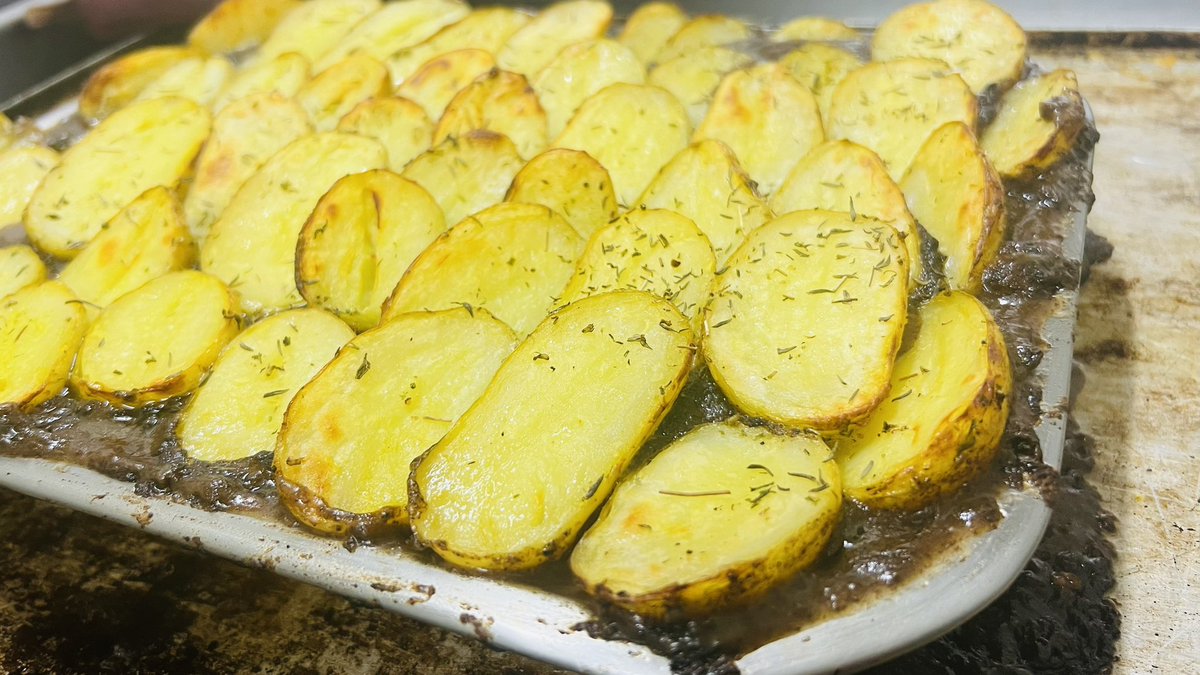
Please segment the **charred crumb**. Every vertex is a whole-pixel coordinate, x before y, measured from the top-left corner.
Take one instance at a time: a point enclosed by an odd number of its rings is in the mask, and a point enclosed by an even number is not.
[[[1130,360],[1136,358],[1136,352],[1128,341],[1116,339],[1107,339],[1076,349],[1074,358],[1083,363],[1093,363],[1112,360]]]

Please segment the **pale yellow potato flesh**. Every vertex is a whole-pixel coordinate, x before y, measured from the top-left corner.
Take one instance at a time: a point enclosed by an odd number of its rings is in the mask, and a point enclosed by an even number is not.
[[[818,559],[841,517],[842,491],[840,473],[829,448],[817,434],[779,435],[764,427],[752,427],[733,421],[698,426],[660,452],[650,463],[622,481],[594,525],[581,538],[570,557],[571,569],[590,594],[644,616],[663,619],[705,615],[719,608],[750,602]]]
[[[604,37],[614,14],[611,5],[603,0],[562,0],[546,7],[524,26],[512,34],[496,54],[500,68],[532,77],[541,70],[564,48],[572,44]]]
[[[530,21],[530,15],[509,7],[485,7],[473,11],[461,20],[444,28],[423,42],[412,47],[399,50],[386,59],[395,85],[399,86],[416,72],[421,66],[438,57],[456,50],[469,49],[479,49],[494,55],[498,53],[510,36]]]
[[[704,354],[714,379],[738,410],[794,428],[830,431],[866,417],[887,394],[893,363],[899,348],[906,318],[908,291],[908,257],[900,236],[890,225],[861,216],[829,211],[798,211],[777,218],[752,232],[716,278],[710,303],[706,309]]]
[[[543,205],[556,211],[584,238],[590,237],[593,233],[616,217],[618,213],[616,196],[607,170],[585,152],[553,147],[530,160],[515,176],[504,201]]]
[[[443,211],[447,223],[454,224],[471,214],[502,201],[513,179],[524,163],[513,142],[504,135],[476,130],[456,138],[449,138],[412,160],[403,170],[402,175],[425,188],[435,199]]]
[[[774,192],[798,160],[825,139],[820,113],[814,95],[777,64],[764,64],[728,74],[719,85],[703,122],[698,126],[694,135],[694,140],[715,139],[724,142],[736,155],[763,195]]]
[[[999,175],[1006,178],[1028,178],[1048,168],[1062,158],[1073,146],[1079,134],[1086,125],[1086,113],[1075,75],[1072,71],[1061,69],[1018,83],[1001,98],[996,116],[980,135],[980,144]]]
[[[855,55],[846,49],[822,43],[812,43],[803,45],[793,50],[779,60],[778,64],[814,94],[824,123],[828,126],[829,116],[834,92],[837,86],[847,75],[863,65],[862,61]]]
[[[480,49],[461,49],[445,53],[431,59],[423,64],[396,89],[396,94],[420,105],[431,120],[439,120],[455,95],[476,79],[488,73],[497,66],[493,53]]]
[[[319,200],[337,180],[344,176],[386,166],[387,151],[375,140],[351,134],[328,132],[300,137],[275,154],[247,180],[216,222],[201,247],[200,268],[224,281],[238,292],[241,310],[252,314],[290,308],[304,303],[295,285],[295,256],[299,232]]]
[[[770,34],[770,41],[775,42],[802,41],[846,41],[859,39],[860,35],[858,31],[837,20],[821,17],[800,17],[784,24],[777,30]]]
[[[413,261],[447,227],[441,209],[430,195],[418,185],[386,169],[379,169],[343,177],[321,198],[300,233],[296,261],[296,282],[301,294],[310,305],[324,308],[339,316],[358,332],[379,324],[382,306]]]
[[[404,312],[447,309],[460,306],[483,307],[523,337],[539,324],[554,305],[584,248],[584,241],[560,215],[545,206],[505,202],[477,213],[454,226],[426,248],[412,263],[383,307],[384,322]]]
[[[467,4],[458,0],[405,0],[401,2],[388,2],[355,25],[352,30],[320,59],[315,61],[315,68],[318,72],[356,52],[360,52],[382,61],[399,50],[413,46],[427,39],[446,26],[454,23],[468,15],[471,10]]]
[[[669,209],[692,219],[708,238],[713,247],[718,267],[722,266],[748,234],[773,217],[765,201],[757,195],[751,182],[731,150],[720,141],[705,140],[693,144],[681,151],[666,164],[637,201],[637,207]]]
[[[563,132],[551,145],[586,152],[607,168],[619,201],[622,205],[632,205],[662,166],[687,145],[690,132],[690,124],[685,109],[670,93],[660,88],[648,85],[614,84],[593,95],[580,107]]]
[[[102,67],[89,77],[82,90],[78,103],[80,116],[89,121],[99,121],[131,103],[144,88],[176,64],[192,58],[202,58],[202,53],[193,48],[178,46],[160,46],[146,48],[129,53]]]
[[[991,86],[1006,89],[1019,79],[1023,71],[1027,54],[1027,38],[1021,27],[1004,11],[986,0],[939,0],[907,6],[893,13],[876,28],[871,45],[872,58],[878,62],[910,57],[932,58],[944,61],[960,74],[974,93],[981,93]]]
[[[970,130],[962,123],[952,122],[936,130],[924,144],[899,184],[914,217],[938,242],[938,249],[945,257],[945,277],[950,288],[976,293],[981,290],[984,270],[995,259],[1005,235],[1004,187]]]
[[[78,348],[88,326],[87,312],[65,285],[52,281],[32,285],[0,299],[0,403],[17,405],[25,409],[29,409],[63,392]]]
[[[472,131],[483,130],[505,135],[515,144],[518,152],[522,157],[532,157],[544,149],[547,142],[547,118],[535,92],[525,77],[516,73],[495,69],[476,79],[456,94],[447,106],[434,131],[433,143],[438,144],[450,137],[460,137]]]
[[[289,52],[295,52],[303,56],[311,63],[315,63],[327,52],[338,44],[358,22],[382,6],[381,0],[307,0],[286,15],[259,49],[256,56],[257,60],[272,59]]]
[[[307,113],[293,100],[274,93],[268,93],[238,99],[221,110],[213,120],[212,131],[196,162],[193,179],[183,205],[183,213],[193,238],[203,243],[215,222],[228,206],[240,188],[270,157],[296,139],[313,132]]]
[[[338,122],[337,130],[372,138],[382,143],[388,153],[388,167],[397,172],[401,171],[410,161],[431,147],[434,125],[421,107],[412,101],[396,97],[385,97],[366,100],[356,106]]]
[[[673,59],[655,65],[650,71],[647,79],[648,83],[665,89],[677,98],[687,109],[689,119],[693,126],[699,125],[707,113],[714,93],[726,74],[753,62],[753,58],[745,53],[719,46],[704,46],[688,52]]]
[[[912,58],[880,63],[870,63],[848,74],[835,89],[829,112],[828,138],[851,140],[872,150],[884,161],[892,178],[898,181],[910,164],[926,138],[945,123],[959,120],[974,130],[977,123],[979,101],[958,74],[951,72],[943,62],[929,59]]]
[[[753,34],[749,26],[737,18],[720,15],[702,15],[691,19],[672,35],[656,56],[656,62],[660,63],[668,61],[703,47],[721,46],[734,44],[750,39]]]
[[[239,70],[230,78],[213,103],[212,109],[218,113],[235,101],[252,96],[274,93],[286,98],[292,98],[310,78],[310,65],[307,58],[298,53],[288,52],[271,59],[263,60],[245,66]]]
[[[687,321],[669,302],[640,291],[619,291],[581,299],[546,319],[505,361],[481,397],[434,447],[414,462],[410,483],[409,514],[416,537],[445,559],[459,566],[500,570],[527,569],[558,557],[569,548],[592,513],[602,505],[629,462],[674,402],[687,375],[695,346]]]
[[[916,510],[930,503],[941,495],[956,491],[983,470],[994,457],[1007,420],[1012,389],[1011,368],[1003,336],[985,306],[968,293],[953,291],[938,295],[919,311],[920,329],[911,347],[896,360],[889,397],[838,446],[837,461],[842,470],[846,496],[872,508]]]
[[[187,98],[207,108],[211,105],[234,73],[234,66],[224,56],[214,56],[205,58],[190,58],[173,65],[142,89],[135,98],[135,102],[149,100],[166,96]]]
[[[317,131],[330,131],[336,128],[339,121],[355,107],[366,100],[387,95],[391,92],[390,80],[386,67],[378,60],[362,52],[356,52],[322,71],[302,86],[295,95],[295,99],[308,113]]]
[[[164,275],[121,297],[102,311],[84,336],[70,379],[72,389],[79,398],[102,400],[114,405],[136,407],[189,393],[196,388],[225,345],[238,334],[237,299],[227,286],[214,277],[193,269]]]
[[[46,176],[60,161],[60,154],[50,148],[37,145],[16,145],[5,149],[0,149],[0,227],[21,222],[25,210],[38,186]]]
[[[163,275],[191,267],[196,257],[196,248],[175,195],[163,186],[148,190],[136,198],[103,227],[100,233],[61,271],[58,280],[68,286],[79,299],[94,309],[103,309],[122,296]]]
[[[44,263],[34,250],[29,245],[14,245],[0,248],[0,300],[23,289],[43,282],[47,276],[47,271]]]
[[[187,40],[189,45],[209,53],[224,54],[236,52],[263,43],[287,13],[302,5],[302,0],[224,0],[190,29]]]
[[[557,137],[582,103],[588,98],[608,85],[618,83],[643,84],[646,78],[646,70],[632,50],[618,42],[608,39],[597,39],[570,45],[558,53],[531,81],[546,114],[548,134],[552,137]]]
[[[617,38],[618,41],[633,51],[640,61],[647,66],[655,62],[658,54],[665,46],[670,37],[687,23],[687,14],[675,4],[667,2],[649,2],[640,5],[630,14]]]
[[[224,347],[213,366],[210,376],[198,389],[182,413],[175,432],[181,448],[189,458],[206,462],[234,460],[274,451],[286,409],[296,395],[334,356],[337,351],[354,337],[354,331],[332,314],[319,309],[303,308],[279,313],[260,321],[243,331]]]
[[[62,161],[48,173],[32,196],[24,218],[27,234],[37,248],[58,258],[69,259],[75,256],[121,208],[148,189],[157,186],[173,186],[184,176],[210,131],[211,120],[207,111],[188,99],[166,97],[133,104],[121,109],[106,119],[63,154]]]
[[[306,492],[305,499],[290,498],[285,487],[283,502],[302,523],[326,533],[345,536],[348,523],[336,516],[351,514],[373,518],[379,526],[407,524],[408,482],[411,461],[442,438],[460,416],[477,400],[518,341],[510,329],[483,310],[460,309],[403,314],[356,338],[302,390],[289,407],[274,459],[278,476]]]

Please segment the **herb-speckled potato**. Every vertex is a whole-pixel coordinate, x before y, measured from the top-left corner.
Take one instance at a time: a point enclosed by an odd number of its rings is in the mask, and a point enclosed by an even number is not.
[[[668,61],[657,64],[649,73],[647,83],[666,89],[684,105],[693,126],[700,124],[707,113],[714,93],[726,74],[753,62],[753,57],[742,52],[719,46],[706,46],[695,49]]]
[[[355,333],[346,324],[327,312],[317,309],[306,308],[281,312],[258,322],[238,335],[224,347],[212,368],[211,374],[199,388],[181,415],[176,431],[180,446],[190,458],[205,461],[234,460],[274,450],[287,406],[298,393]]]
[[[757,598],[818,558],[840,519],[842,502],[841,475],[828,447],[816,434],[776,435],[765,427],[748,427],[736,421],[699,426],[660,452],[649,464],[621,482],[595,524],[583,535],[571,556],[571,568],[590,594],[639,614],[659,619],[699,615]]]
[[[414,159],[404,168],[402,175],[425,188],[434,198],[442,209],[448,224],[457,223],[467,216],[502,201],[514,177],[524,164],[513,142],[504,135],[482,130],[476,130],[459,137],[450,137]]]
[[[0,300],[0,403],[11,403],[29,409],[59,394],[64,389],[72,363],[88,325],[87,312],[66,286],[57,282],[48,282],[30,286]]]
[[[308,59],[299,53],[288,52],[271,59],[262,60],[245,66],[239,70],[230,78],[213,103],[212,109],[218,113],[234,101],[256,95],[274,93],[286,98],[294,97],[299,90],[310,78],[310,65]]]
[[[751,233],[714,282],[712,297],[704,314],[705,330],[704,354],[715,381],[735,405],[748,414],[793,427],[831,431],[868,415],[887,394],[892,368],[905,326],[908,295],[908,257],[903,242],[893,226],[861,216],[829,211],[800,211],[776,218]]]
[[[0,248],[0,300],[25,288],[41,283],[46,279],[47,271],[44,263],[34,250],[26,245],[14,245]]]
[[[985,307],[970,294],[954,291],[937,295],[919,312],[920,330],[912,346],[897,361],[888,398],[838,447],[837,460],[841,468],[846,496],[875,508],[916,510],[930,503],[940,495],[958,490],[991,462],[1006,424],[1012,387],[1011,369],[1002,334]]]
[[[144,88],[176,64],[188,59],[201,57],[202,53],[195,49],[177,46],[148,47],[132,52],[102,67],[89,77],[82,90],[79,100],[79,115],[89,121],[99,121],[131,103]]]
[[[322,71],[301,87],[295,96],[296,101],[307,111],[317,131],[329,131],[334,129],[340,120],[356,106],[366,100],[387,95],[391,91],[389,72],[380,61],[362,52],[356,52]]]
[[[261,60],[272,59],[289,52],[295,52],[305,57],[310,63],[314,63],[343,39],[358,22],[381,7],[381,0],[307,0],[286,15],[259,49],[255,59]]]
[[[850,51],[831,45],[819,43],[805,44],[790,52],[778,61],[779,66],[812,92],[817,102],[824,123],[827,127],[833,95],[837,87],[846,76],[863,65],[862,61]]]
[[[226,54],[236,52],[260,44],[269,36],[285,15],[302,4],[302,0],[224,0],[197,23],[189,33],[187,41],[192,46],[209,53]]]
[[[586,238],[618,215],[617,203],[611,180],[605,168],[585,152],[554,147],[535,157],[516,174],[505,198],[506,201],[542,205],[554,210],[564,217],[580,235]]]
[[[410,100],[421,106],[430,119],[439,120],[452,99],[471,82],[496,68],[495,56],[488,51],[472,48],[456,50],[440,55],[424,63],[396,89],[396,95]]]
[[[1060,69],[1017,84],[1001,98],[997,114],[981,135],[980,142],[989,159],[999,174],[1006,178],[1024,178],[1035,175],[1060,160],[1073,146],[1079,134],[1086,125],[1086,114],[1074,72]]]
[[[357,52],[382,60],[399,50],[418,44],[438,32],[442,28],[463,18],[470,12],[469,5],[458,0],[405,0],[401,2],[388,2],[354,26],[351,31],[320,59],[315,62],[315,70],[320,71]]]
[[[530,21],[530,15],[509,7],[485,7],[473,11],[460,21],[444,28],[425,41],[412,47],[399,50],[386,59],[395,85],[400,85],[425,64],[442,55],[453,51],[467,49],[479,49],[494,55],[498,53],[510,36]]]
[[[73,391],[82,398],[101,400],[120,406],[140,406],[188,393],[196,389],[222,349],[238,332],[238,301],[232,292],[216,278],[194,270],[187,270],[162,276],[123,296],[103,310],[84,336],[70,379]]]
[[[409,513],[416,536],[449,562],[466,567],[502,570],[527,569],[558,557],[568,549],[592,513],[601,506],[624,469],[673,404],[688,373],[695,347],[688,322],[669,302],[640,291],[618,291],[582,299],[551,315],[508,357],[478,401],[459,420],[440,441],[414,462],[410,480]]]
[[[286,482],[280,494],[283,502],[300,522],[330,535],[345,536],[353,523],[365,523],[368,531],[408,523],[408,481],[411,461],[442,438],[460,416],[477,400],[518,341],[510,329],[483,310],[459,308],[450,311],[406,313],[357,337],[297,395],[289,407],[275,453],[276,474]]]
[[[704,47],[720,46],[734,44],[752,38],[752,32],[749,26],[739,19],[721,15],[701,15],[690,20],[671,36],[656,57],[656,62],[662,63]]]
[[[668,2],[650,2],[640,5],[630,14],[617,38],[619,42],[632,50],[640,61],[647,66],[656,61],[659,53],[673,35],[687,23],[687,14],[676,5]]]
[[[770,39],[774,42],[801,41],[846,41],[858,39],[859,35],[858,31],[837,20],[820,17],[800,17],[786,23],[770,35]]]
[[[645,67],[628,47],[610,39],[599,39],[579,43],[565,48],[532,79],[532,85],[546,113],[548,133],[552,137],[556,137],[585,100],[608,85],[618,83],[643,84],[646,76]]]
[[[222,55],[204,58],[187,58],[173,65],[144,87],[138,94],[134,101],[141,101],[170,96],[186,98],[206,107],[213,103],[234,73],[233,65]]]
[[[452,136],[459,137],[476,130],[486,130],[505,135],[516,145],[519,154],[523,157],[531,157],[544,150],[547,140],[547,119],[536,94],[524,76],[498,69],[479,77],[456,94],[447,106],[435,128],[433,142],[437,144]]]
[[[18,145],[0,150],[0,227],[20,222],[34,192],[45,177],[60,161],[59,153],[50,148],[37,145]]]
[[[530,77],[534,76],[541,70],[564,48],[572,44],[603,37],[611,23],[613,12],[611,5],[603,0],[562,0],[543,9],[525,25],[511,35],[496,55],[501,68]]]
[[[388,166],[394,171],[399,172],[413,159],[431,147],[434,124],[419,105],[406,99],[395,97],[381,97],[367,100],[357,105],[338,122],[337,130],[348,132],[376,139],[384,145],[388,154]]]

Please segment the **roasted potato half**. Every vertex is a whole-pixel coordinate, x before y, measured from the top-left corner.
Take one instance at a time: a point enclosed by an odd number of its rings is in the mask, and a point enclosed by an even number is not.
[[[386,60],[395,85],[399,86],[425,64],[440,56],[457,50],[478,49],[494,55],[498,53],[512,34],[526,25],[531,19],[530,15],[509,7],[485,7],[473,11],[461,20],[444,28],[423,42],[409,48],[398,50]]]
[[[61,393],[66,385],[69,371],[88,325],[86,310],[65,285],[54,281],[32,285],[0,299],[0,403],[13,404],[29,409]]]
[[[310,63],[314,63],[341,41],[359,21],[382,7],[382,0],[307,0],[286,14],[259,49],[256,58],[260,60],[272,59],[289,52],[295,52],[305,57]]]
[[[741,20],[728,16],[711,14],[698,16],[690,20],[671,36],[656,57],[657,62],[662,63],[704,47],[720,46],[734,44],[750,39],[753,35],[751,28]]]
[[[374,138],[384,145],[388,155],[388,166],[394,171],[399,172],[413,159],[431,147],[434,125],[419,105],[406,99],[395,97],[384,97],[366,100],[355,107],[338,122],[337,130]]]
[[[321,58],[315,62],[315,69],[319,72],[355,53],[361,53],[382,61],[397,51],[417,44],[430,37],[446,26],[464,18],[471,11],[467,4],[458,0],[406,0],[402,2],[388,2],[354,26],[351,31]]]
[[[140,406],[188,393],[196,389],[222,349],[238,332],[238,302],[231,290],[216,278],[193,269],[162,276],[123,296],[103,310],[84,336],[71,376],[71,387],[80,398],[102,400],[118,406]]]
[[[919,311],[920,329],[911,347],[896,362],[889,396],[863,424],[838,445],[837,462],[841,468],[846,496],[875,508],[917,510],[940,496],[955,491],[985,468],[993,458],[1007,421],[1012,383],[1010,363],[1002,334],[985,307],[970,294],[954,291],[938,295]]]
[[[687,320],[668,302],[645,292],[619,291],[585,298],[548,317],[505,361],[480,398],[436,444],[414,462],[410,480],[409,513],[416,536],[445,559],[459,566],[499,570],[528,569],[565,553],[593,512],[605,501],[618,477],[676,399],[690,366],[695,345]]]
[[[447,106],[435,128],[433,142],[437,144],[450,137],[459,137],[476,130],[486,130],[505,135],[515,144],[518,152],[522,157],[532,157],[544,149],[547,142],[547,119],[538,97],[524,76],[501,70],[493,70],[474,81],[457,93]]]
[[[211,373],[184,409],[176,430],[180,446],[190,458],[202,461],[219,461],[240,459],[264,452],[273,452],[287,406],[298,393],[355,333],[343,321],[320,309],[304,308],[278,313],[255,324],[238,335],[224,347],[214,364]]]
[[[306,110],[318,131],[332,131],[341,119],[361,102],[389,94],[391,90],[389,73],[382,62],[362,52],[356,52],[322,71],[301,87],[295,96],[296,101]]]
[[[450,137],[415,158],[404,168],[402,175],[425,188],[435,199],[443,210],[447,223],[457,223],[467,216],[500,202],[524,163],[513,142],[506,136],[488,131],[476,130],[459,137]]]
[[[25,288],[41,283],[46,279],[47,271],[44,263],[34,250],[29,246],[23,245],[0,247],[0,300]]]
[[[716,279],[712,296],[704,315],[705,331],[704,354],[715,381],[735,405],[748,414],[792,427],[832,431],[866,416],[885,398],[905,325],[908,294],[908,257],[899,233],[887,223],[845,213],[826,211],[798,211],[777,218],[752,232]]]
[[[543,205],[554,210],[564,217],[580,235],[586,238],[618,215],[617,203],[612,183],[607,171],[593,158],[585,152],[554,147],[535,157],[516,174],[504,201]]]
[[[135,102],[148,100],[166,96],[186,98],[208,108],[216,99],[234,73],[233,65],[223,56],[201,57],[185,59],[173,65],[144,87],[135,98]]]
[[[860,35],[858,31],[837,20],[821,17],[800,17],[784,24],[776,31],[770,34],[770,41],[777,42],[802,41],[806,42],[819,41],[846,41],[859,39]]]
[[[525,25],[511,35],[497,54],[498,62],[501,68],[530,77],[534,76],[541,70],[564,48],[572,44],[603,37],[611,23],[613,12],[611,5],[603,0],[562,0],[546,7]]]
[[[144,88],[174,66],[183,61],[201,57],[202,53],[196,49],[179,46],[159,46],[134,51],[106,64],[89,77],[82,90],[78,103],[80,116],[89,121],[99,121],[131,103]]]
[[[412,460],[441,439],[463,413],[479,398],[503,361],[518,344],[513,331],[483,310],[460,309],[403,314],[355,338],[297,395],[288,409],[275,453],[276,474],[286,483],[281,492],[282,501],[300,522],[329,535],[346,536],[352,524],[366,522],[368,531],[408,523],[408,479]]]
[[[224,0],[196,24],[189,33],[187,40],[190,45],[208,53],[225,54],[236,52],[261,44],[273,31],[285,15],[301,5],[303,0]]]
[[[714,93],[726,74],[753,62],[753,58],[748,54],[721,46],[708,46],[695,49],[668,61],[657,64],[649,73],[647,81],[668,91],[684,105],[693,126],[699,125],[707,113]]]
[[[700,615],[757,598],[817,559],[841,518],[842,495],[840,473],[828,447],[817,434],[779,435],[764,427],[750,427],[736,421],[699,426],[660,452],[651,462],[621,482],[595,524],[583,535],[570,558],[571,569],[591,595],[644,616],[661,619]]]
[[[472,48],[456,50],[436,56],[423,64],[396,89],[396,95],[412,101],[421,106],[431,120],[440,119],[451,101],[458,93],[475,80],[496,68],[496,62],[493,54],[485,50]]]
[[[650,2],[640,5],[630,14],[617,38],[619,42],[632,50],[640,61],[647,66],[655,62],[659,53],[665,46],[668,40],[686,24],[688,19],[686,13],[675,4],[667,2]]]
[[[235,101],[252,96],[272,93],[291,99],[310,78],[310,65],[307,58],[298,53],[288,52],[271,59],[261,60],[243,67],[232,76],[218,95],[211,108],[218,113]]]
[[[37,188],[45,177],[60,161],[59,153],[50,148],[37,145],[16,145],[0,151],[0,227],[21,222],[24,212]]]
[[[794,49],[778,61],[780,67],[813,93],[822,116],[823,123],[828,127],[829,117],[833,95],[836,88],[847,75],[863,65],[862,61],[850,51],[832,45],[819,43],[809,43]]]
[[[608,85],[618,83],[642,84],[646,77],[646,69],[629,48],[616,41],[608,39],[596,39],[564,47],[532,80],[532,85],[546,113],[548,133],[552,137],[558,136],[581,104],[588,98]]]
[[[1087,122],[1083,100],[1079,93],[1075,75],[1072,71],[1060,69],[1019,83],[1001,97],[998,113],[981,135],[980,142],[987,156],[999,175],[1006,178],[1024,178],[1032,176],[1054,164],[1069,152]]]

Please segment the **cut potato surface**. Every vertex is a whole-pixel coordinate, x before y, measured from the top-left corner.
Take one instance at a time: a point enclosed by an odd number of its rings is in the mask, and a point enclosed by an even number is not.
[[[289,52],[274,58],[250,64],[242,68],[230,78],[213,103],[212,110],[219,112],[235,101],[252,96],[274,93],[286,98],[292,98],[310,78],[310,65],[308,59],[299,53]]]
[[[79,100],[79,113],[85,120],[94,121],[102,120],[132,102],[144,88],[178,63],[189,59],[203,57],[196,49],[178,46],[160,46],[134,51],[102,67],[89,77],[82,90]]]
[[[897,361],[889,397],[838,447],[837,460],[841,467],[846,495],[873,508],[916,510],[928,504],[940,495],[958,490],[992,461],[1007,420],[1012,382],[1011,369],[1002,334],[985,307],[968,293],[954,291],[938,295],[920,310],[920,330],[912,346]]]
[[[447,227],[440,207],[422,187],[390,171],[381,169],[347,176],[339,180],[320,200],[301,231],[297,248],[296,277],[298,288],[307,302],[335,313],[360,332],[379,323],[381,307],[412,262]]]
[[[431,147],[434,124],[419,105],[406,99],[393,97],[367,99],[355,107],[338,122],[337,130],[372,138],[382,143],[388,153],[388,166],[394,171],[399,172],[413,159]]]
[[[143,101],[168,96],[186,98],[206,107],[213,103],[234,72],[233,65],[221,55],[207,58],[189,58],[173,65],[139,92],[134,101]]]
[[[327,312],[317,309],[306,308],[281,312],[255,324],[238,335],[224,347],[212,368],[211,374],[184,409],[176,433],[181,447],[190,458],[202,461],[220,461],[240,459],[264,452],[273,452],[287,406],[298,393],[355,333],[346,324]]]
[[[189,33],[187,40],[190,45],[208,53],[225,54],[236,52],[262,43],[272,32],[285,15],[302,4],[302,0],[223,0],[219,5],[197,23]]]
[[[388,2],[354,26],[352,30],[320,59],[315,62],[315,68],[318,72],[355,53],[362,53],[382,61],[397,51],[417,44],[432,36],[444,27],[465,17],[471,11],[467,4],[458,0],[405,0],[401,2]]]
[[[486,74],[496,67],[495,57],[489,52],[481,49],[462,49],[449,52],[431,59],[422,65],[396,89],[396,94],[420,105],[431,120],[439,120],[455,95],[477,78]]]
[[[194,390],[226,344],[238,333],[237,298],[219,279],[190,269],[162,276],[123,296],[103,310],[84,336],[71,377],[72,390],[81,398],[101,400],[120,406],[140,406],[188,393]]]
[[[584,534],[571,556],[571,568],[590,594],[639,614],[660,619],[699,615],[756,598],[816,560],[832,535],[842,512],[841,475],[828,447],[816,434],[778,435],[763,427],[748,427],[737,421],[699,426],[663,450],[647,465],[622,482],[594,525]]]
[[[887,394],[893,362],[899,347],[906,318],[909,263],[902,239],[892,226],[861,216],[829,211],[801,211],[781,216],[752,232],[715,280],[712,298],[705,312],[705,356],[714,379],[733,403],[745,413],[793,427],[832,430],[867,416]]]
[[[1001,98],[998,113],[980,137],[981,144],[991,163],[1000,175],[1007,178],[1023,178],[1032,176],[1056,163],[1072,148],[1079,134],[1086,125],[1086,114],[1074,72],[1061,69],[1017,84]]]
[[[351,134],[330,132],[303,136],[272,156],[242,187],[216,222],[201,248],[201,268],[237,289],[243,311],[250,313],[266,312],[298,306],[303,302],[295,283],[295,260],[298,236],[304,224],[322,195],[342,176],[386,166],[386,149],[378,141]]]
[[[547,318],[506,360],[479,400],[465,413],[440,442],[414,462],[410,485],[410,516],[415,534],[439,555],[459,566],[500,570],[527,569],[560,556],[573,542],[590,515],[604,502],[618,477],[676,399],[690,366],[695,345],[686,320],[669,302],[643,292],[619,291],[582,299]]]
[[[603,37],[612,20],[613,10],[610,4],[602,0],[563,0],[545,8],[524,26],[511,35],[497,54],[499,64],[504,69],[530,77],[534,76],[548,64],[563,48],[576,43]]]
[[[975,93],[981,93],[993,85],[1006,89],[1022,75],[1026,57],[1027,38],[1020,26],[1000,8],[984,0],[938,0],[908,6],[892,14],[879,25],[874,34],[871,47],[873,60],[884,61],[908,57],[934,58],[943,61],[959,73]]]
[[[707,46],[698,48],[675,58],[658,64],[649,72],[648,83],[663,88],[672,94],[684,105],[693,126],[700,124],[706,115],[714,93],[726,74],[753,62],[753,58],[747,54],[720,46]]]
[[[444,233],[415,259],[384,306],[382,318],[386,321],[404,312],[445,309],[462,306],[483,307],[524,337],[548,314],[573,271],[576,260],[582,252],[585,243],[563,218],[552,210],[539,205],[502,203],[471,216]]]
[[[485,130],[505,135],[514,142],[521,157],[531,157],[544,150],[547,140],[547,126],[546,115],[534,91],[524,76],[502,70],[494,70],[477,79],[456,94],[447,106],[434,131],[434,144],[440,143],[450,137],[459,137],[476,130]]]
[[[498,53],[510,36],[530,21],[530,15],[508,7],[488,7],[475,10],[461,20],[444,28],[423,42],[412,47],[399,50],[386,60],[395,85],[400,85],[410,77],[423,65],[436,58],[453,51],[467,49],[479,49],[494,55]]]
[[[649,2],[638,6],[625,22],[617,40],[633,51],[642,63],[648,65],[655,62],[659,53],[674,34],[687,23],[687,15],[675,4],[664,2]]]
[[[692,19],[671,36],[656,58],[656,62],[665,62],[701,48],[734,44],[751,38],[753,34],[749,26],[737,18],[720,15],[702,15]]]
[[[788,22],[770,35],[771,41],[776,42],[799,41],[839,41],[856,40],[860,36],[858,31],[837,20],[820,17],[802,17]]]
[[[60,161],[60,155],[52,149],[36,145],[17,145],[0,151],[0,227],[21,222],[24,212],[37,188],[45,177]]]
[[[586,152],[559,148],[546,151],[535,157],[517,173],[505,198],[506,201],[542,205],[552,209],[565,218],[578,233],[585,238],[617,216],[617,203],[612,183],[606,170]]]
[[[335,129],[340,119],[365,100],[387,95],[391,89],[389,76],[386,67],[378,60],[362,52],[356,52],[326,69],[302,86],[295,96],[296,100],[308,113],[317,131],[329,131]]]
[[[999,179],[968,127],[956,122],[941,127],[924,143],[900,185],[912,214],[938,242],[939,251],[945,256],[945,277],[951,289],[977,292],[981,289],[984,270],[995,258],[1005,234],[1004,189]]]
[[[310,63],[314,63],[342,40],[359,21],[382,6],[381,0],[307,0],[284,17],[258,51],[257,60],[272,59],[289,52],[295,52],[305,57]]]
[[[402,175],[425,188],[434,198],[442,209],[447,223],[457,223],[467,216],[500,202],[524,163],[512,141],[506,136],[488,131],[474,130],[460,137],[450,137],[414,159],[405,168]]]
[[[629,48],[614,40],[600,39],[580,43],[566,47],[531,81],[546,114],[549,135],[555,137],[561,132],[580,105],[588,98],[608,85],[618,83],[643,84],[646,76],[645,67]]]
[[[60,164],[50,171],[34,193],[25,214],[26,233],[37,248],[56,257],[68,259],[74,257],[120,209],[148,189],[158,186],[174,186],[186,172],[210,131],[211,120],[208,112],[192,101],[175,97],[164,97],[127,106],[106,119],[65,153]]]
[[[0,403],[13,404],[29,409],[61,393],[66,385],[69,371],[88,325],[87,312],[66,286],[57,282],[47,282],[30,286],[0,300]]]
[[[482,310],[459,309],[404,314],[357,337],[299,393],[288,409],[275,457],[276,474],[296,489],[281,489],[282,501],[301,522],[327,534],[347,535],[351,518],[368,521],[371,529],[407,523],[408,483],[411,461],[442,438],[460,416],[479,398],[503,361],[517,345],[516,337],[508,327]]]
[[[790,52],[778,61],[779,66],[812,92],[817,101],[824,123],[828,126],[829,116],[833,95],[836,88],[847,75],[863,65],[862,61],[854,54],[844,49],[826,44],[815,43],[804,45]]]
[[[32,248],[26,245],[14,245],[0,248],[0,300],[25,288],[41,283],[46,279],[47,271],[43,261]]]

